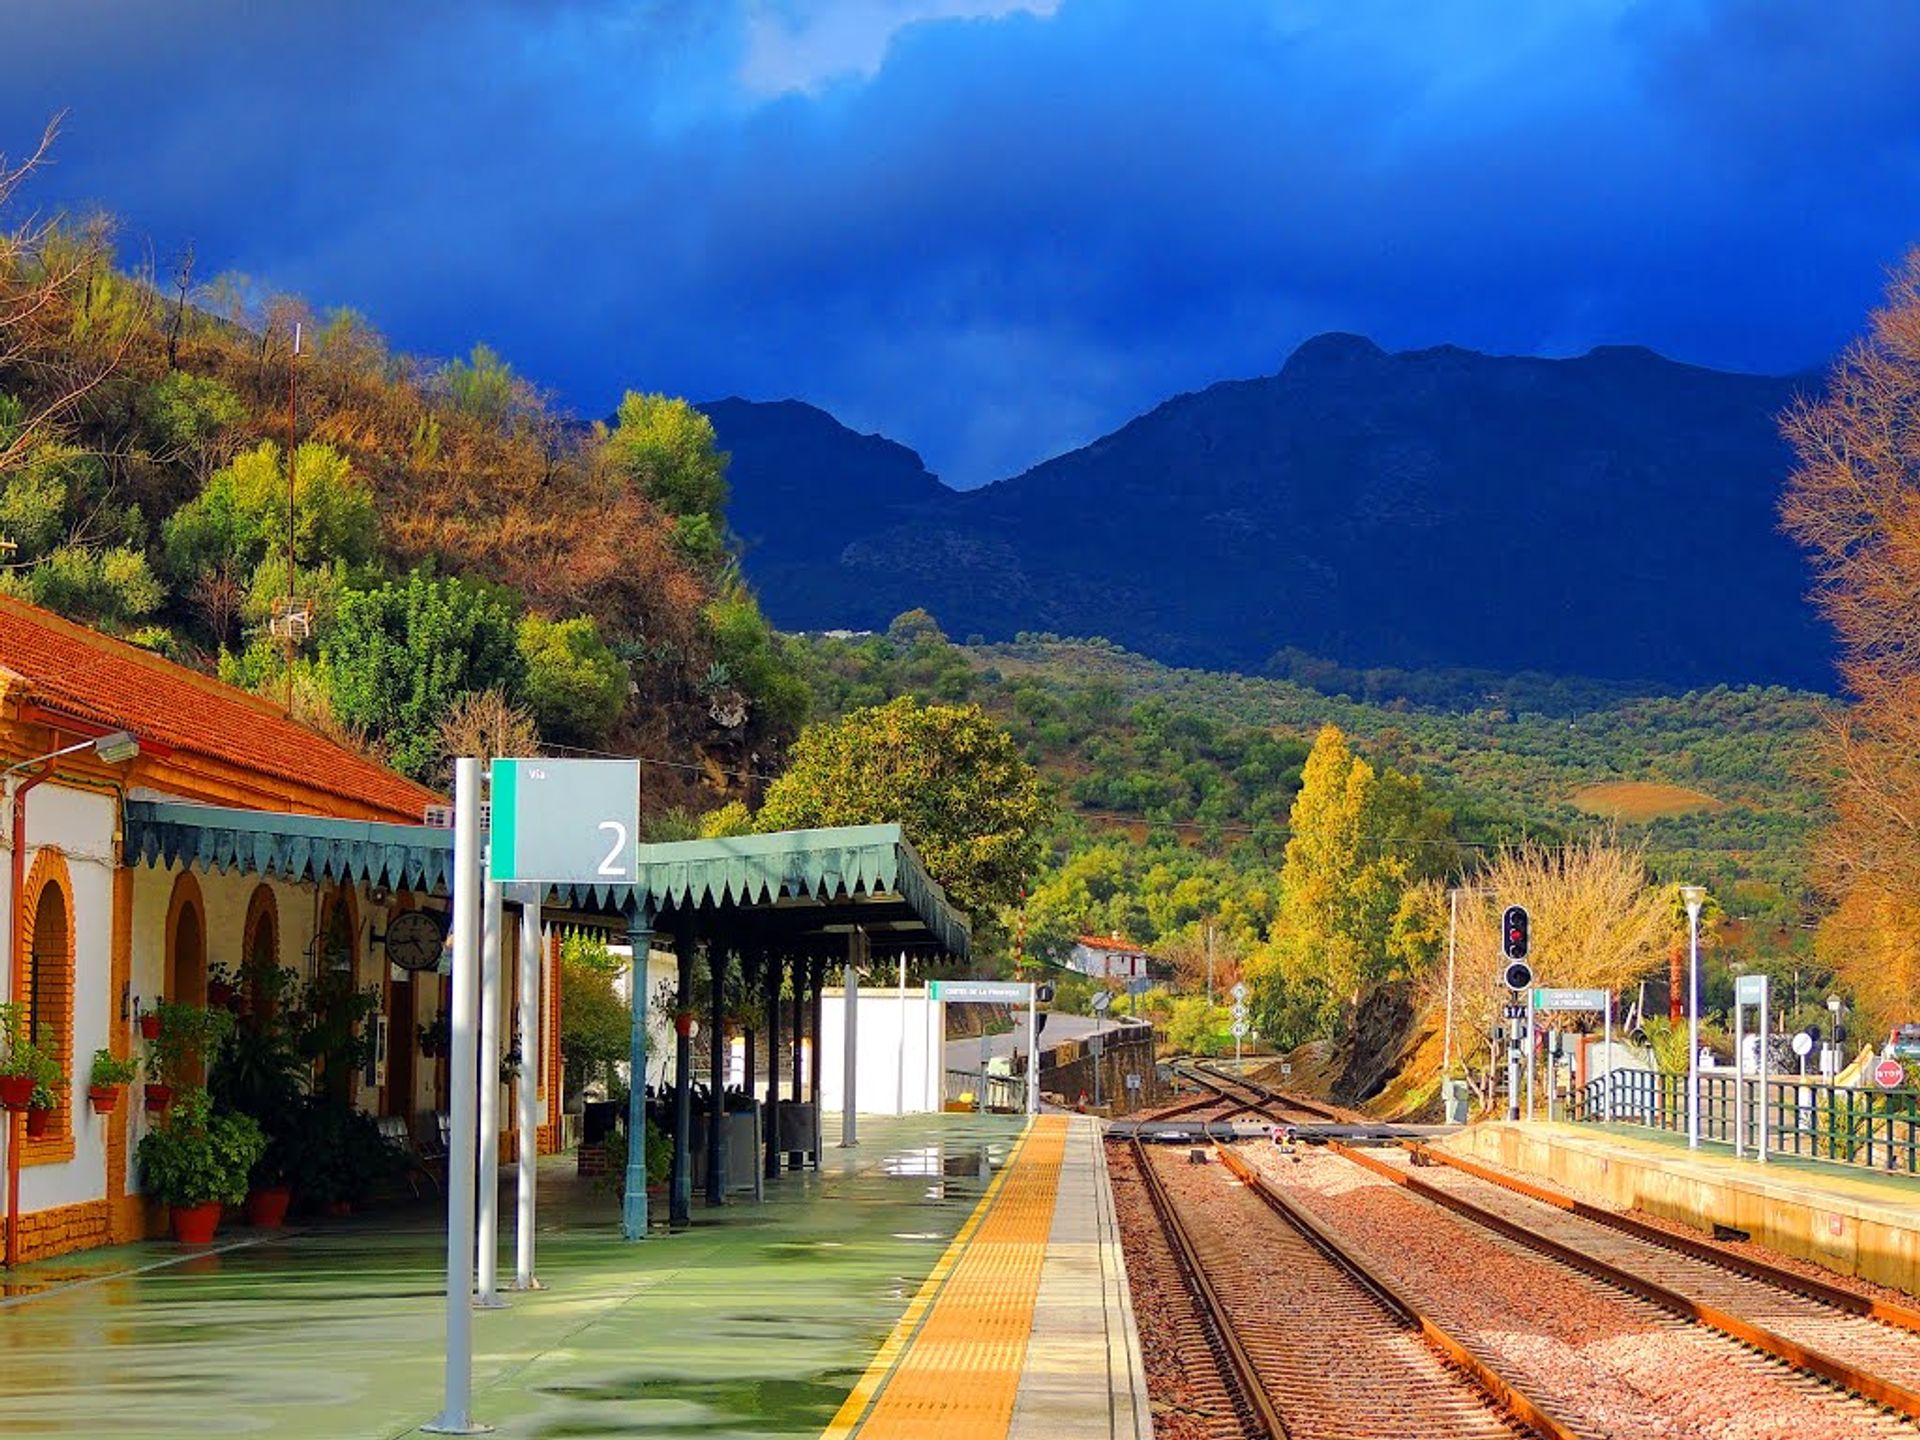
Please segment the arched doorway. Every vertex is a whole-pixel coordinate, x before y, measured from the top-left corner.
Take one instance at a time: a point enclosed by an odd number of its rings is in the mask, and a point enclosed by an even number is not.
[[[322,1025],[339,1027],[340,1038],[355,1028],[351,1014],[358,985],[359,969],[357,908],[352,890],[338,888],[324,904],[317,941],[313,993],[320,1005],[329,1013]],[[339,1103],[350,1104],[354,1098],[355,1073],[351,1066],[323,1059],[319,1081],[323,1092]]]
[[[277,901],[270,887],[263,883],[258,885],[250,898],[242,939],[242,982],[251,1010],[264,1017],[273,1013],[279,991],[279,941]]]

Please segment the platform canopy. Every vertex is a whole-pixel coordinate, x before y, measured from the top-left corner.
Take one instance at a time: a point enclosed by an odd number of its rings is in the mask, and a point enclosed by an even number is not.
[[[635,885],[550,888],[547,904],[611,918],[641,907],[662,924],[686,920],[719,942],[844,954],[847,934],[857,928],[884,949],[937,949],[964,958],[970,950],[970,925],[930,876],[899,824],[802,830],[642,845]],[[295,883],[354,883],[429,894],[447,894],[453,859],[450,829],[257,811],[132,798],[126,803],[126,862],[268,876]]]

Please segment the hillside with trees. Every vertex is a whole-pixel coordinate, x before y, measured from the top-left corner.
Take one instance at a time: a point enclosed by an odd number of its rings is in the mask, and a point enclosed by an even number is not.
[[[781,752],[810,703],[734,564],[726,528],[727,466],[706,418],[678,399],[630,391],[611,422],[581,425],[484,343],[447,362],[396,353],[367,319],[349,308],[323,311],[242,275],[200,276],[189,252],[163,275],[126,272],[108,218],[20,220],[0,244],[0,536],[8,591],[288,702],[298,715],[433,783],[449,753],[563,747],[643,755],[655,801],[697,809]],[[23,197],[36,159],[0,171],[0,206]]]

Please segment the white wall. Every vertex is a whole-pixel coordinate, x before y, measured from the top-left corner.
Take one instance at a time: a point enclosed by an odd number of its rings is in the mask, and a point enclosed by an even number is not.
[[[944,1003],[929,1000],[925,988],[908,988],[902,1005],[897,987],[860,987],[856,1002],[856,1110],[860,1113],[921,1113],[940,1110],[944,1035]],[[844,1106],[844,991],[828,987],[823,993],[821,1097],[822,1110],[839,1112]],[[903,1027],[905,1044],[902,1066]]]
[[[25,1166],[21,1172],[21,1208],[27,1212],[102,1198],[105,1194],[105,1142],[109,1123],[122,1123],[120,1117],[94,1117],[86,1097],[87,1073],[94,1050],[106,1045],[115,997],[111,997],[112,874],[116,864],[117,803],[111,795],[46,783],[28,794],[26,874],[41,847],[53,844],[63,852],[72,881],[74,972],[72,1055],[69,1102],[75,1141],[75,1159],[60,1164]],[[0,963],[6,970],[5,994],[12,995],[12,920],[16,913],[9,866],[0,866],[0,901],[5,907],[7,944]],[[12,836],[7,836],[10,867]]]

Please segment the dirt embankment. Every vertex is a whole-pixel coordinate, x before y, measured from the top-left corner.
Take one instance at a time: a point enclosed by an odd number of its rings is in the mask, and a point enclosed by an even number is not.
[[[1439,1086],[1443,1041],[1437,1017],[1421,1015],[1409,986],[1394,984],[1377,988],[1359,1007],[1351,1033],[1339,1042],[1313,1040],[1256,1073],[1255,1079],[1307,1096],[1317,1096],[1391,1120],[1431,1120],[1439,1118]]]

